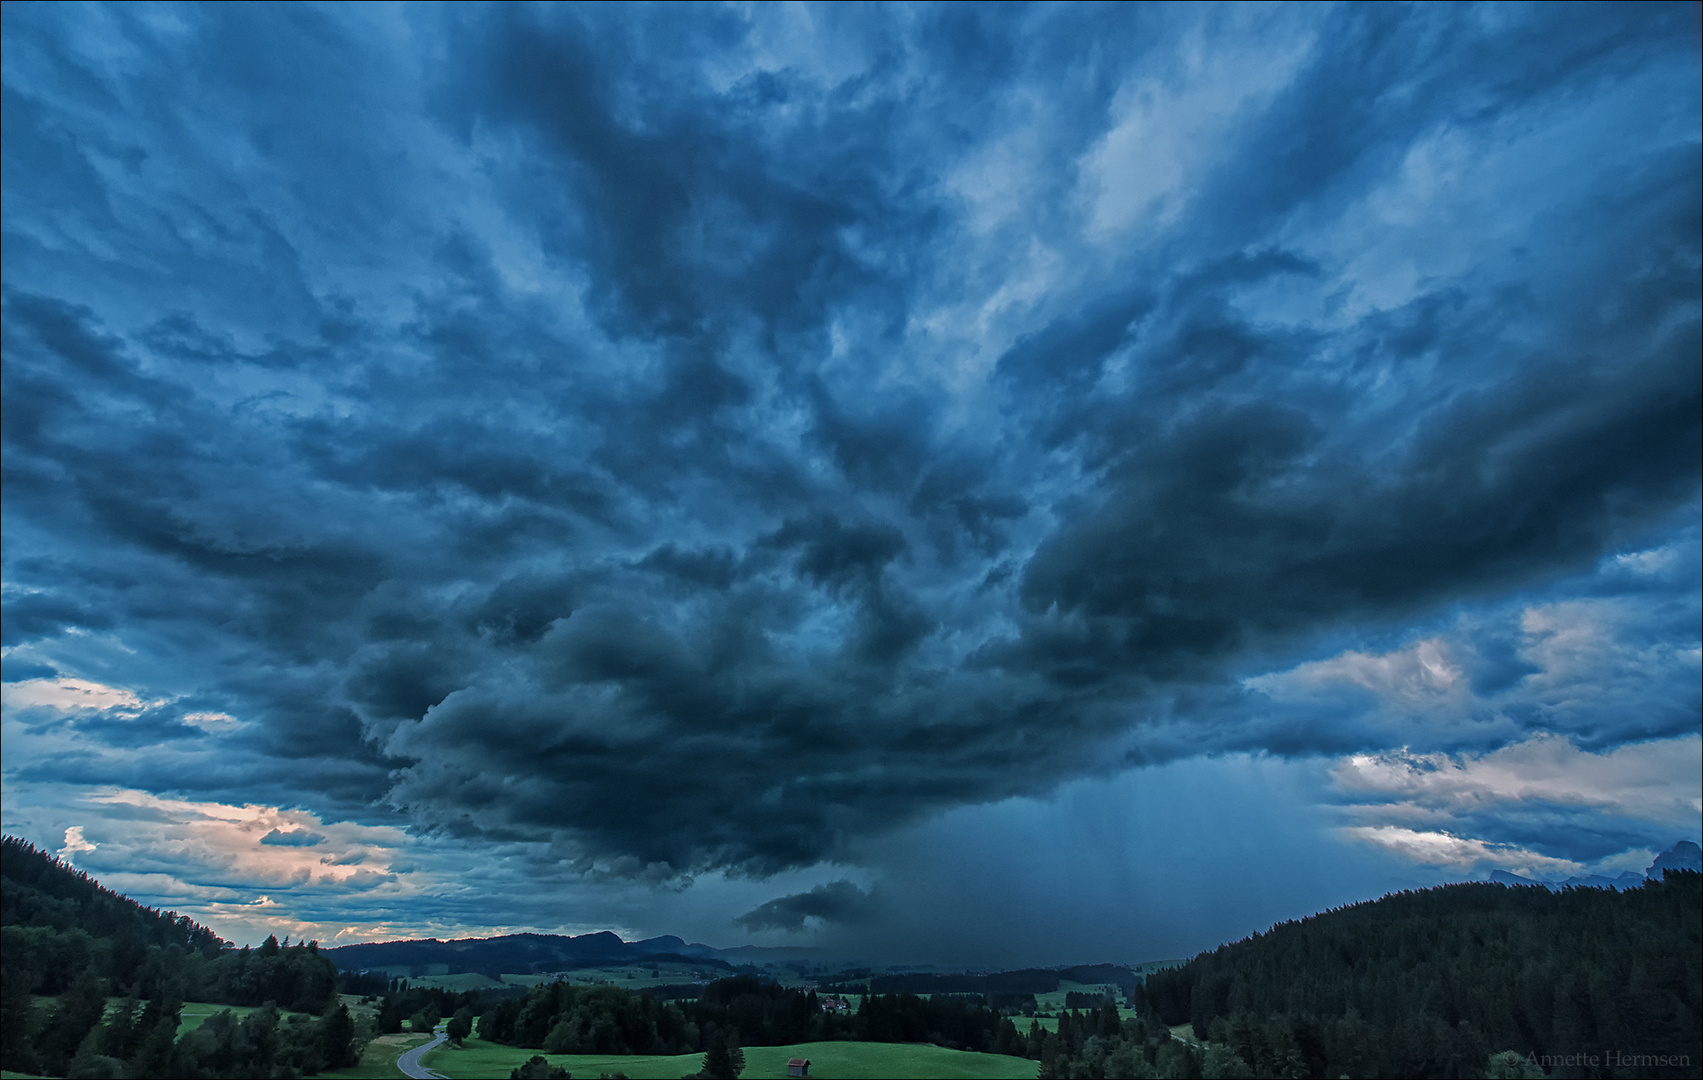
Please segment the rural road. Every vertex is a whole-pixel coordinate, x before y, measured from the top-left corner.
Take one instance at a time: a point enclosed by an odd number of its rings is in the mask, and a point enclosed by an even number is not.
[[[405,1053],[398,1058],[397,1064],[405,1076],[421,1080],[441,1080],[437,1074],[423,1068],[419,1063],[422,1055],[446,1041],[448,1035],[437,1031],[433,1040]]]

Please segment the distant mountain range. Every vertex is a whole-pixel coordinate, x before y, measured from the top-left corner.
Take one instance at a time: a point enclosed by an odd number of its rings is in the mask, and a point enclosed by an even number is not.
[[[495,977],[505,974],[549,973],[593,967],[651,963],[687,964],[731,972],[735,969],[716,949],[669,935],[628,943],[610,931],[574,936],[547,935],[534,933],[444,941],[431,939],[348,945],[320,950],[341,970],[371,970],[406,967],[415,971],[435,965],[446,965],[450,973],[473,972]]]
[[[411,978],[435,974],[479,973],[494,978],[507,974],[552,974],[587,968],[629,966],[693,967],[704,980],[769,967],[829,968],[820,974],[844,976],[853,971],[858,978],[930,980],[945,977],[929,965],[893,966],[828,954],[813,948],[744,946],[720,949],[671,935],[628,942],[610,931],[574,936],[529,933],[494,937],[445,940],[431,939],[348,945],[319,950],[342,971],[388,971]],[[1052,978],[1046,990],[1055,989],[1060,978],[1087,983],[1132,986],[1139,980],[1133,969],[1120,965],[1103,964],[1052,969],[1035,969],[1017,973]]]
[[[1613,877],[1598,875],[1573,876],[1558,881],[1533,879],[1499,870],[1493,872],[1487,880],[1507,885],[1541,885],[1556,891],[1566,887],[1587,887],[1623,889],[1640,887],[1648,880],[1661,880],[1663,870],[1680,870],[1703,871],[1703,850],[1697,843],[1682,840],[1660,853],[1643,875],[1627,871]]]
[[[1057,990],[1062,980],[1131,991],[1142,977],[1125,965],[1104,964],[993,973],[945,974],[911,964],[899,968],[831,957],[806,947],[741,946],[722,950],[669,935],[629,943],[609,931],[576,936],[529,934],[444,941],[433,939],[350,945],[319,950],[342,971],[382,971],[407,978],[475,973],[494,978],[507,974],[556,974],[584,968],[667,965],[677,979],[679,966],[695,968],[695,977],[703,981],[780,965],[803,967],[840,966],[838,972],[818,972],[830,978],[850,979],[861,988],[867,981],[873,992],[1045,993]]]

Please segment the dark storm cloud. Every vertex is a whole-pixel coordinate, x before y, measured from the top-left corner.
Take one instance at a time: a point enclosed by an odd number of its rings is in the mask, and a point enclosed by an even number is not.
[[[58,671],[50,665],[38,662],[20,661],[4,665],[4,676],[0,681],[9,682],[20,682],[35,679],[48,679],[57,677]]]
[[[1040,548],[1024,576],[1022,601],[1032,615],[1058,614],[1021,644],[1042,664],[1061,651],[1102,660],[1105,670],[1150,668],[1167,675],[1270,636],[1354,616],[1390,617],[1577,564],[1695,492],[1703,411],[1697,355],[1703,350],[1696,321],[1651,331],[1649,310],[1669,310],[1696,275],[1683,254],[1701,227],[1695,168],[1672,161],[1656,173],[1646,198],[1669,203],[1653,213],[1644,245],[1592,269],[1627,283],[1622,305],[1606,319],[1566,319],[1570,357],[1510,356],[1486,372],[1485,357],[1502,351],[1491,313],[1463,300],[1452,315],[1459,332],[1429,344],[1443,367],[1472,362],[1460,381],[1481,384],[1450,402],[1431,379],[1372,407],[1354,389],[1363,363],[1309,379],[1294,345],[1261,337],[1254,327],[1197,309],[1149,347],[1161,360],[1148,369],[1155,383],[1187,382],[1186,395],[1151,397],[1139,383],[1124,404],[1102,395],[1078,429],[1104,440],[1109,463],[1103,503],[1064,526]],[[1407,361],[1375,331],[1334,345],[1378,363]],[[1427,412],[1425,427],[1394,447],[1386,440],[1391,423]],[[1659,269],[1644,277],[1629,262],[1654,256]]]
[[[721,867],[761,873],[810,864],[934,810],[1040,792],[1081,773],[1226,749],[1306,755],[1393,745],[1495,745],[1553,725],[1601,747],[1696,726],[1691,583],[1614,570],[1613,554],[1667,548],[1695,521],[1699,468],[1697,103],[1689,9],[1349,9],[1332,12],[1092,8],[777,12],[573,8],[255,9],[6,9],[4,476],[7,686],[68,676],[136,690],[146,712],[31,728],[59,756],[7,760],[14,774],[409,817],[454,835],[545,841],[576,866],[650,879]],[[1457,656],[1486,719],[1469,730],[1420,725],[1356,683],[1243,680],[1345,649],[1383,647],[1464,607],[1496,614],[1458,633]],[[1559,597],[1659,589],[1685,610],[1624,627],[1675,651],[1635,693],[1610,671],[1558,706],[1535,687],[1558,669],[1510,609]],[[1172,71],[1190,35],[1235,55],[1289,57],[1261,77]],[[841,883],[760,906],[744,925],[789,928],[831,911]],[[1119,145],[1161,147],[1120,166]],[[1165,153],[1188,166],[1163,188]]]
[[[807,892],[780,897],[769,901],[738,917],[734,922],[753,931],[772,929],[799,932],[805,928],[807,918],[815,918],[825,923],[854,924],[867,920],[874,898],[849,880],[842,879],[814,887]]]

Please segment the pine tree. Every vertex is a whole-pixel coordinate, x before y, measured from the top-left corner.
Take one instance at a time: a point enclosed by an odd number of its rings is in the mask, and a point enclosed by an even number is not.
[[[126,1060],[132,1052],[138,1035],[136,1024],[139,1004],[134,987],[108,1021],[102,1035],[100,1053],[107,1057]]]
[[[70,988],[60,999],[58,1007],[38,1043],[44,1062],[50,1066],[49,1071],[57,1073],[65,1069],[86,1039],[101,1021],[106,1006],[102,983],[91,966],[84,969]]]
[[[743,1050],[737,1047],[730,1038],[719,1037],[713,1040],[709,1049],[704,1058],[700,1075],[718,1080],[736,1080],[744,1066]]]
[[[356,1064],[360,1058],[353,1048],[355,1033],[354,1023],[345,1004],[339,1002],[325,1013],[320,1025],[321,1051],[325,1059],[327,1068],[335,1069]]]

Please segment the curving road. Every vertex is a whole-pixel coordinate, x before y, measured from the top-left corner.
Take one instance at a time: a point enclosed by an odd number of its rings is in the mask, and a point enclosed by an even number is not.
[[[397,1064],[405,1076],[419,1080],[441,1080],[439,1075],[424,1068],[419,1064],[423,1054],[435,1048],[447,1040],[447,1035],[439,1030],[431,1041],[405,1053],[398,1058]]]

